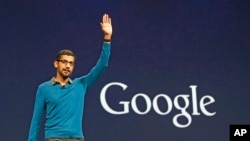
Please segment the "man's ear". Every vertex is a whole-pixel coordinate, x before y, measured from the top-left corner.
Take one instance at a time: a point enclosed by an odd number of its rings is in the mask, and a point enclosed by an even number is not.
[[[54,67],[57,68],[58,68],[58,61],[54,61]]]

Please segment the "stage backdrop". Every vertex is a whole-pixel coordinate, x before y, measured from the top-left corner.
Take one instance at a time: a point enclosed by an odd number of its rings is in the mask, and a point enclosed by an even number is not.
[[[250,94],[250,67],[249,63],[250,55],[250,4],[248,0],[131,0],[124,1],[120,0],[38,0],[34,1],[30,0],[22,1],[0,1],[0,49],[1,63],[0,84],[1,88],[0,101],[0,124],[1,140],[12,141],[16,140],[25,141],[27,138],[32,115],[36,89],[39,84],[52,78],[56,74],[52,64],[58,50],[67,48],[73,50],[77,56],[76,66],[72,78],[84,75],[94,66],[100,54],[103,37],[99,24],[104,13],[108,13],[112,18],[113,32],[111,58],[107,70],[89,91],[86,96],[84,122],[83,126],[87,141],[199,141],[229,141],[229,124],[250,124],[249,104]],[[43,140],[44,131],[43,125],[38,139]]]

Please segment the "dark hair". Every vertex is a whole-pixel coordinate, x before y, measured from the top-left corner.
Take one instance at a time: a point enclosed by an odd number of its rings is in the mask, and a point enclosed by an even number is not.
[[[56,60],[60,60],[62,55],[74,56],[72,57],[76,58],[75,54],[70,50],[66,49],[64,49],[62,50],[57,53]]]

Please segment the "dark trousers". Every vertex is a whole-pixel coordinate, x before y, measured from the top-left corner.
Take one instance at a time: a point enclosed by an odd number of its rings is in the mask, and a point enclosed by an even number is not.
[[[84,139],[74,138],[50,138],[48,139],[44,140],[46,141],[84,141]]]

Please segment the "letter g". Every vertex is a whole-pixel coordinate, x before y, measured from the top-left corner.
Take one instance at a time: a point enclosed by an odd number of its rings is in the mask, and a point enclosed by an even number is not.
[[[123,110],[121,111],[116,111],[110,108],[111,107],[107,104],[106,97],[106,93],[108,88],[112,86],[116,86],[114,85],[122,87],[122,88],[124,91],[127,87],[128,86],[122,83],[116,82],[111,82],[113,83],[109,83],[104,86],[101,91],[100,96],[100,100],[101,104],[106,111],[112,114],[118,115],[122,115],[123,114],[129,113],[129,103],[131,102],[126,101],[122,101],[118,103],[123,105]]]

